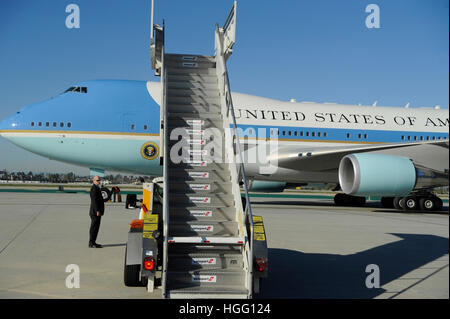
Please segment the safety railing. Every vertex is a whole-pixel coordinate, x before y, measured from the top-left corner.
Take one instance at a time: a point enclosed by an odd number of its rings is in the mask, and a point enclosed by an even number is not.
[[[168,172],[169,163],[168,144],[168,127],[169,129],[168,123],[167,116],[168,118],[167,109],[167,71],[164,64],[164,54],[163,57],[162,78],[163,84],[162,108],[164,109],[163,120],[164,121],[163,130],[161,135],[164,135],[163,150],[163,174],[164,178],[163,193],[163,262],[162,285],[163,291],[163,296],[166,296],[166,282],[167,278],[168,256],[168,243],[169,231],[168,227],[169,223],[169,196],[168,181],[169,177]]]
[[[237,208],[237,217],[240,225],[239,229],[240,233],[248,238],[245,249],[246,258],[244,258],[245,265],[248,270],[247,283],[250,299],[253,282],[253,235],[254,229],[251,205],[248,193],[248,187],[243,158],[236,121],[231,93],[228,75],[225,62],[228,48],[232,47],[232,43],[225,50],[224,45],[224,33],[228,29],[224,28],[220,28],[216,24],[215,41],[215,49],[216,67],[221,97],[221,109],[224,121],[224,127],[227,155],[227,160],[231,165],[230,169],[232,180],[233,195]],[[243,208],[239,183],[242,179],[246,203],[245,208]],[[236,5],[236,1],[232,9],[233,15],[232,19],[235,19]],[[233,147],[227,147],[236,144],[236,154]],[[238,159],[240,163],[237,163],[235,155],[238,155]],[[231,126],[233,134],[229,131]],[[240,226],[244,224],[245,228]],[[243,211],[243,215],[239,214]],[[250,233],[247,233],[247,228]]]

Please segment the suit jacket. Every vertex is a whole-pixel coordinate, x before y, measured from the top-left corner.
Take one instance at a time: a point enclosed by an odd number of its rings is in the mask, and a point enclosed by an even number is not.
[[[101,192],[100,188],[93,184],[90,191],[91,204],[90,207],[89,215],[94,216],[96,216],[98,211],[102,216],[104,213],[104,201]]]

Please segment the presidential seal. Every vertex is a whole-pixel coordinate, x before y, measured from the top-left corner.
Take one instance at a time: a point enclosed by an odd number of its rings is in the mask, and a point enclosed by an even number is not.
[[[159,149],[157,145],[155,143],[151,142],[147,142],[141,147],[141,151],[140,152],[142,157],[148,160],[151,160],[156,158],[159,154]]]

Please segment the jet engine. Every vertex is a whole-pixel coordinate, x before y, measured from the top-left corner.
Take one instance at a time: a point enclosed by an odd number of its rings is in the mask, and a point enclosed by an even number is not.
[[[407,196],[412,190],[432,188],[441,185],[443,181],[448,180],[448,174],[440,173],[420,166],[415,164],[407,157],[379,154],[372,154],[363,153],[359,154],[351,154],[342,158],[339,167],[339,181],[342,189],[346,194],[358,196]]]

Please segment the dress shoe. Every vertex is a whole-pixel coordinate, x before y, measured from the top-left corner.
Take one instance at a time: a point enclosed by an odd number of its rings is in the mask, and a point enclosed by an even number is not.
[[[95,243],[93,244],[89,244],[89,248],[102,248],[102,245]]]

